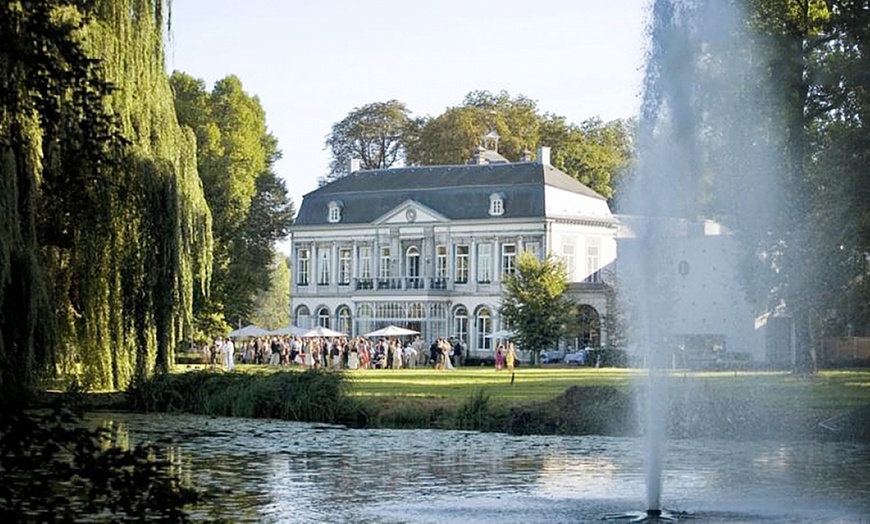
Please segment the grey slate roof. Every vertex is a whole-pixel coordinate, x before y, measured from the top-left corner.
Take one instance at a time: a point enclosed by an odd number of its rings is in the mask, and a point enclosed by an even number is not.
[[[327,211],[330,201],[342,202],[342,224],[367,224],[377,219],[407,200],[415,200],[452,220],[487,219],[491,193],[503,193],[505,203],[505,211],[501,218],[536,218],[545,217],[544,186],[548,185],[600,200],[604,198],[575,179],[551,166],[533,162],[499,164],[408,167],[379,170],[357,171],[305,195],[295,222],[296,226],[329,225]]]

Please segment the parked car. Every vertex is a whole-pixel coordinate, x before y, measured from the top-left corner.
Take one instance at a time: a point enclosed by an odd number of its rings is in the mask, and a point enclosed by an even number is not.
[[[541,364],[549,364],[562,362],[565,356],[565,352],[560,350],[547,350],[541,352],[540,356],[540,360]]]
[[[564,356],[564,364],[571,364],[583,366],[587,364],[588,353],[586,349],[581,349],[575,352],[569,353]]]

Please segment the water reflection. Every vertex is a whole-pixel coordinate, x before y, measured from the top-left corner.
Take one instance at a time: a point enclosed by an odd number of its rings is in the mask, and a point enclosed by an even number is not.
[[[184,415],[93,414],[94,423],[108,420],[127,431],[132,443],[147,441],[160,444],[176,456],[198,484],[211,489],[218,497],[197,510],[196,517],[275,522],[492,522],[578,522],[599,520],[603,514],[642,508],[644,493],[642,448],[635,439],[596,437],[516,437],[468,432],[424,430],[355,430],[290,422],[218,418]],[[799,442],[795,443],[700,441],[670,441],[665,460],[665,508],[691,512],[708,522],[755,522],[766,519],[778,522],[861,522],[860,517],[870,514],[870,483],[865,475],[870,456],[867,445]]]

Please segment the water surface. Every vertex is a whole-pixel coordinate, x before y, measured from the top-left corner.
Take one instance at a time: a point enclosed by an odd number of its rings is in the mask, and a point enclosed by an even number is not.
[[[294,422],[154,414],[94,414],[92,420],[104,420],[127,432],[132,443],[149,440],[180,458],[186,474],[219,496],[196,510],[195,517],[270,522],[503,522],[544,523],[600,521],[605,514],[645,509],[643,444],[635,438],[527,436],[436,430],[356,430]],[[664,509],[689,512],[700,522],[869,522],[870,508],[870,447],[863,444],[804,442],[748,442],[684,440],[668,442],[664,462]]]

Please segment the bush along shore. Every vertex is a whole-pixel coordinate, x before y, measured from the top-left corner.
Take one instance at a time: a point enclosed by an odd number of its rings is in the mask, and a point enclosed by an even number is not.
[[[205,415],[276,419],[344,425],[357,428],[428,428],[490,431],[514,434],[580,434],[625,435],[635,431],[633,404],[630,394],[614,387],[602,386],[571,387],[565,394],[551,401],[529,402],[494,400],[485,389],[476,390],[468,399],[404,396],[357,397],[350,394],[353,382],[346,374],[316,370],[264,374],[226,373],[202,370],[178,374],[161,374],[134,386],[127,393],[124,408],[142,412],[179,412]]]
[[[202,370],[178,374],[161,374],[132,388],[126,394],[129,409],[145,412],[180,412],[204,415],[278,419],[343,425],[356,428],[427,428],[487,431],[518,435],[535,434],[634,436],[642,434],[642,417],[637,408],[646,404],[643,385],[634,388],[604,385],[571,386],[554,399],[533,402],[492,397],[485,388],[477,389],[466,399],[425,396],[353,396],[353,378],[344,373],[313,370],[302,372],[278,372],[266,374],[228,373]],[[667,398],[668,433],[674,438],[799,439],[809,438],[869,440],[868,424],[859,409],[837,421],[840,431],[830,431],[820,424],[828,415],[806,410],[780,409],[760,399],[728,391],[675,389]]]

